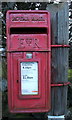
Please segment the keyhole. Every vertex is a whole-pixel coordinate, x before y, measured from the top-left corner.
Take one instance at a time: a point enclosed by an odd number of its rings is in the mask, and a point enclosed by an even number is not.
[[[18,79],[17,82],[18,84]]]

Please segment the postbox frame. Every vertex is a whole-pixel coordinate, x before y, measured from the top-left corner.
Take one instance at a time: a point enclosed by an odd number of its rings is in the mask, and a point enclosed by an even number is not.
[[[51,99],[50,95],[51,97],[51,88],[50,84],[51,70],[51,48],[50,44],[51,46],[50,30],[50,13],[48,11],[44,10],[40,11],[42,10],[35,11],[37,10],[30,10],[32,11],[26,10],[9,10],[7,13],[7,18],[6,16],[7,22],[6,20],[7,26],[7,50],[8,54],[7,52],[8,66],[8,100],[9,108],[10,112],[15,113],[25,113],[40,112],[48,112],[50,110],[51,106],[51,100],[49,99]],[[43,55],[45,52],[46,56],[47,61],[48,60],[47,64],[47,68],[48,68],[46,72],[46,76],[45,77],[48,77],[48,81],[47,82],[47,78],[45,78],[46,80],[46,85],[45,83],[46,88],[45,91],[49,91],[46,93],[45,104],[43,108],[43,106],[39,108],[27,108],[25,109],[21,108],[23,109],[14,108],[14,99],[13,92],[15,91],[11,91],[15,88],[13,88],[14,80],[13,82],[14,77],[15,76],[12,76],[12,74],[14,75],[13,70],[13,65],[12,67],[13,62],[13,58],[14,60],[13,55],[16,53],[22,53],[25,52],[23,53],[29,52],[33,52],[34,58],[35,56],[35,52],[39,52],[40,54],[42,51]],[[29,24],[31,25],[21,25],[20,23],[19,27],[23,28],[24,27],[28,27],[26,28],[30,27],[35,28],[33,27],[37,28],[35,27],[40,28],[38,27],[42,28],[46,28],[47,30],[47,49],[26,49],[23,51],[22,49],[16,50],[18,49],[13,49],[11,48],[10,37],[11,36],[10,32],[10,28],[11,28],[15,27],[11,24],[9,18],[10,20],[9,16],[10,18],[10,14],[16,14],[19,13],[30,13],[37,14],[35,13],[42,14],[46,14],[47,16],[47,25],[41,25],[43,24],[37,25],[34,24],[34,25]],[[18,62],[18,72],[20,69],[20,61],[37,61],[39,62],[39,66],[41,66],[40,63],[40,59],[36,58],[25,60],[27,59],[21,58],[20,59],[19,55],[17,59],[19,59]],[[41,97],[40,92],[39,96],[27,96],[22,97],[22,94],[21,96],[19,92],[19,95],[21,99],[21,100],[32,99],[33,97],[34,101],[36,98],[36,100],[40,98]],[[41,80],[39,78],[39,84],[41,84]],[[39,74],[41,74],[40,68],[39,70]],[[18,26],[14,26],[17,28],[18,28]],[[20,79],[20,75],[19,73],[19,77]],[[20,88],[18,88],[19,90],[20,92]]]

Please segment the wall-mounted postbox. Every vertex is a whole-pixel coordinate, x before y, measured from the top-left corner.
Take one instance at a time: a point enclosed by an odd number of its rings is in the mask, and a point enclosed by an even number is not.
[[[48,112],[50,108],[50,71],[51,73],[50,64],[50,56],[51,52],[50,41],[50,16],[49,12],[45,11],[41,11],[23,10],[11,10],[7,12],[6,20],[7,26],[7,50],[8,78],[8,100],[9,108],[10,112],[15,113],[22,113],[41,112]]]

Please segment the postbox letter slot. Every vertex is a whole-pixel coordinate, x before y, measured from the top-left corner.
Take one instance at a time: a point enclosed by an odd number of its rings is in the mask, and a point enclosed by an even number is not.
[[[10,28],[10,34],[47,34],[47,28]]]

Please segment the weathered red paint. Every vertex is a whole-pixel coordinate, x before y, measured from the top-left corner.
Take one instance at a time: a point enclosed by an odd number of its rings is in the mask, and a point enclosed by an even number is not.
[[[10,112],[15,113],[23,113],[42,112],[47,112],[49,111],[51,106],[50,103],[51,87],[50,83],[51,69],[51,51],[50,28],[50,15],[48,11],[44,11],[20,10],[11,10],[7,12],[6,20],[7,28],[7,51],[8,77],[8,103]],[[21,76],[20,63],[22,62],[37,62],[38,64],[38,95],[22,95],[21,92]],[[32,55],[32,56],[33,57],[28,59],[26,56],[29,51]]]

